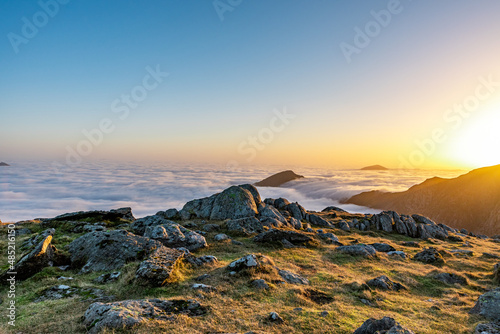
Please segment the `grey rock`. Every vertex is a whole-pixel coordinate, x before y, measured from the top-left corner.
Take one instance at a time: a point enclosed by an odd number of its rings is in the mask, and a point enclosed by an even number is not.
[[[369,286],[377,289],[386,290],[398,291],[407,289],[404,286],[399,283],[391,281],[387,276],[383,275],[382,276],[372,279],[366,282]]]
[[[262,202],[261,197],[256,187],[250,184],[242,184],[244,185],[239,185],[239,187],[246,190],[250,192],[253,198],[255,203],[257,206]]]
[[[445,263],[445,261],[442,256],[438,251],[436,248],[430,247],[429,247],[416,254],[412,259],[421,262],[430,264],[441,265]]]
[[[254,288],[261,290],[269,289],[270,287],[267,282],[263,279],[255,279],[257,280],[253,280],[252,283],[251,283]]]
[[[272,265],[273,263],[271,259],[265,256],[258,254],[250,254],[241,258],[230,263],[227,268],[231,271],[238,271],[245,270],[251,268],[257,268],[262,267],[266,265]]]
[[[335,225],[330,222],[317,215],[313,214],[309,214],[307,220],[310,224],[323,227],[333,228],[334,226]]]
[[[217,291],[217,288],[213,287],[213,286],[197,283],[198,284],[194,284],[190,287],[194,290],[201,290],[205,292],[213,292]]]
[[[23,235],[30,234],[34,233],[28,228],[21,228],[23,229],[19,229],[15,230],[15,235],[18,236]]]
[[[57,285],[42,291],[40,296],[33,301],[36,303],[48,300],[55,300],[79,296],[82,300],[91,301],[109,301],[113,299],[113,296],[107,296],[104,291],[105,290],[90,287],[88,288],[71,287],[67,285]]]
[[[468,281],[466,277],[457,274],[451,273],[437,272],[433,272],[429,275],[437,280],[447,284],[454,285],[452,284],[468,285]]]
[[[414,219],[410,216],[405,215],[401,215],[400,218],[401,221],[405,224],[408,236],[413,238],[417,238],[419,234],[418,233],[417,225]]]
[[[302,225],[301,221],[293,217],[291,217],[289,223],[290,226],[295,229],[302,229]]]
[[[363,244],[356,244],[358,245],[353,245],[343,246],[337,247],[336,250],[337,251],[354,256],[372,257],[376,255],[376,249],[371,246]]]
[[[209,310],[194,300],[174,300],[150,299],[148,300],[129,300],[105,304],[100,302],[91,304],[83,316],[83,323],[88,329],[89,334],[98,334],[106,328],[113,329],[130,329],[139,324],[146,323],[150,321],[170,321],[175,319],[175,315],[180,314],[184,314],[188,316],[198,316],[205,315]]]
[[[226,226],[229,231],[239,233],[237,234],[250,235],[255,233],[259,233],[263,231],[263,226],[257,218],[253,217],[244,218],[229,220],[225,222]]]
[[[478,324],[475,329],[474,334],[500,334],[500,323],[495,323],[491,322],[493,323],[486,323]]]
[[[117,230],[106,232],[94,232],[88,233],[74,240],[69,246],[69,251],[71,255],[71,261],[74,267],[82,266],[82,272],[101,271],[107,271],[121,268],[125,263],[142,259],[146,255],[153,250],[163,245],[160,242],[136,235],[123,230]]]
[[[303,285],[308,285],[310,284],[309,280],[295,273],[285,270],[279,270],[278,272],[281,277],[288,283],[290,284]]]
[[[291,203],[287,200],[288,199],[283,198],[279,198],[274,201],[274,205],[277,209],[281,210],[287,208],[285,207]]]
[[[145,261],[140,264],[135,276],[137,280],[140,284],[156,286],[162,286],[170,281],[174,272],[185,255],[185,252],[176,249],[172,249],[162,246],[154,250]]]
[[[388,254],[386,255],[393,256],[398,256],[404,259],[408,258],[407,257],[407,254],[405,252],[401,251],[391,251],[386,253]]]
[[[483,258],[492,259],[500,259],[500,256],[496,254],[490,253],[483,253],[482,256]]]
[[[292,217],[300,221],[305,218],[306,212],[306,211],[302,206],[297,203],[291,203],[286,206],[285,209],[286,210],[290,213]]]
[[[181,217],[180,213],[177,209],[173,208],[174,209],[169,209],[165,211],[160,211],[156,213],[156,215],[168,220],[176,219],[175,220],[181,219]]]
[[[450,254],[451,253],[455,255],[462,256],[474,256],[474,252],[470,250],[454,249],[456,250],[450,250]]]
[[[402,245],[408,247],[419,248],[421,247],[419,243],[414,241],[405,241],[407,242],[403,242]]]
[[[131,221],[135,220],[130,207],[126,207],[113,210],[105,211],[82,211],[63,214],[47,220],[45,220],[50,222],[59,221],[73,221],[87,219],[92,219],[105,220],[116,221],[122,219]]]
[[[457,235],[448,235],[448,240],[454,242],[462,242],[464,241],[463,238]]]
[[[280,221],[276,219],[270,218],[264,218],[260,220],[261,225],[264,226],[271,228],[280,228],[284,226],[284,224]]]
[[[321,211],[324,212],[329,212],[334,211],[343,213],[347,213],[347,211],[338,207],[334,206],[329,206],[327,207]]]
[[[337,225],[337,229],[338,228],[344,231],[349,232],[350,232],[350,227],[348,223],[344,221],[340,221]]]
[[[207,232],[213,232],[218,231],[220,230],[220,226],[216,224],[207,224],[203,226],[203,230]]]
[[[378,252],[383,252],[387,253],[390,252],[395,251],[395,248],[392,246],[388,244],[384,243],[374,243],[369,245],[373,246]]]
[[[214,194],[212,196],[200,199],[193,200],[186,203],[179,213],[183,220],[188,220],[192,218],[209,219],[212,211],[215,200],[220,194]]]
[[[479,297],[477,301],[475,306],[473,307],[469,313],[474,314],[478,314],[482,316],[491,321],[500,322],[500,287],[495,289],[487,292]]]
[[[260,243],[273,242],[279,242],[284,239],[295,245],[308,243],[314,239],[310,235],[296,231],[288,230],[274,229],[268,230],[270,231],[263,232],[256,236],[253,240]]]
[[[283,224],[285,225],[288,223],[284,216],[273,206],[266,205],[261,209],[259,213],[259,217],[261,221],[266,219],[277,220]]]
[[[390,233],[393,231],[393,226],[392,228],[393,223],[392,212],[387,212],[385,211],[379,214],[373,215],[372,220],[375,224],[377,229],[383,231]]]
[[[388,334],[415,334],[410,330],[404,328],[392,318],[386,317],[378,320],[371,318],[365,321],[353,334],[383,334],[381,333]]]
[[[231,239],[225,234],[221,234],[223,233],[219,234],[218,234],[214,236],[214,240],[218,242],[222,242],[223,241]]]
[[[269,321],[274,323],[281,324],[285,322],[278,313],[274,312],[271,312],[268,317],[268,319]]]
[[[90,232],[102,231],[106,231],[106,227],[102,225],[96,224],[88,224],[83,226],[83,232],[87,233]]]
[[[319,234],[320,237],[328,243],[330,244],[339,245],[340,245],[341,247],[342,243],[340,243],[338,237],[334,234],[330,232],[326,233],[323,233]]]
[[[211,255],[204,255],[199,257],[195,257],[191,255],[185,255],[185,260],[190,263],[197,266],[212,265],[218,263],[218,259],[215,256]]]
[[[237,186],[233,186],[225,190],[216,197],[213,206],[210,216],[210,220],[216,220],[235,219],[248,217],[252,217],[258,214],[257,205],[252,194],[249,190]]]
[[[100,276],[93,280],[96,283],[100,284],[104,284],[112,282],[118,280],[121,275],[121,272],[117,271],[116,272],[108,273],[100,275]]]
[[[155,221],[154,225],[149,225],[144,232],[144,236],[159,241],[167,247],[174,248],[184,247],[191,251],[193,251],[208,246],[206,240],[203,236],[180,225],[174,222],[162,219]],[[157,225],[157,223],[162,223],[162,225]]]

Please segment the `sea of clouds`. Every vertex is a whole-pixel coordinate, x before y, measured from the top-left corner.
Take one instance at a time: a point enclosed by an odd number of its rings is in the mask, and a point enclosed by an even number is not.
[[[7,222],[52,217],[68,212],[92,210],[107,210],[115,208],[131,206],[136,217],[141,217],[171,208],[180,209],[187,201],[212,195],[232,185],[257,182],[277,172],[284,170],[283,167],[240,167],[230,170],[223,166],[211,165],[147,164],[109,162],[87,163],[74,168],[57,171],[53,169],[50,163],[38,162],[24,163],[12,163],[10,167],[0,167],[0,221]],[[351,212],[373,213],[378,211],[353,205],[342,205],[338,202],[360,192],[372,190],[402,191],[431,177],[456,177],[465,171],[379,171],[337,170],[310,168],[296,168],[296,173],[306,176],[306,179],[293,181],[280,188],[259,188],[262,198],[270,197],[274,198],[283,197],[303,205],[306,209],[319,211],[330,205],[339,206]]]

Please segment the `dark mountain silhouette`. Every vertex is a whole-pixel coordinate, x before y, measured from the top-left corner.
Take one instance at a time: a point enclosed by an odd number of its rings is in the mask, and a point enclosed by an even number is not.
[[[289,170],[288,171],[284,171],[271,176],[261,181],[254,184],[255,186],[266,187],[278,187],[288,182],[298,179],[304,178],[304,176],[298,175],[293,172],[294,171]]]
[[[387,170],[389,169],[385,167],[380,165],[371,165],[373,166],[369,166],[362,168],[360,169],[362,170]]]
[[[10,166],[10,165],[4,162],[0,162],[0,166]]]
[[[391,193],[376,191],[365,192],[354,196],[345,202],[349,203],[384,210],[393,210],[403,214],[419,213],[441,223],[457,228],[464,228],[475,233],[491,235],[500,234],[500,165],[473,170],[466,174],[453,179],[432,178],[410,188],[406,191],[397,193]]]

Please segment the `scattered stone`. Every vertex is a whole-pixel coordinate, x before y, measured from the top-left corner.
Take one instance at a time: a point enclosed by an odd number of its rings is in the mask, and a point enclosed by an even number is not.
[[[257,280],[253,280],[251,284],[253,284],[251,285],[257,289],[269,289],[270,287],[267,282],[263,279],[255,279]]]
[[[214,236],[214,240],[218,242],[222,242],[223,241],[231,239],[225,234],[218,234]]]
[[[248,218],[243,218],[230,220],[225,223],[227,228],[231,232],[235,232],[244,235],[251,235],[251,234],[263,232],[263,226],[261,222],[257,218],[253,217],[246,217]]]
[[[369,258],[375,256],[376,256],[376,252],[375,248],[369,245],[361,244],[357,244],[355,245],[341,246],[336,248],[336,252],[337,251],[354,256],[360,256]]]
[[[204,315],[208,312],[207,308],[201,305],[195,300],[172,300],[151,299],[147,300],[129,300],[105,304],[100,302],[91,304],[83,316],[83,323],[88,329],[89,334],[98,334],[106,328],[115,329],[130,329],[139,324],[151,321],[169,321],[174,320],[177,314],[184,314],[188,316],[199,316]]]
[[[323,233],[319,234],[320,237],[327,242],[327,243],[336,245],[341,246],[344,244],[340,243],[338,238],[335,234],[328,232],[330,233]]]
[[[279,270],[278,273],[286,282],[290,284],[303,285],[308,285],[310,284],[309,280],[295,273],[285,270]]]
[[[275,312],[271,312],[268,317],[268,320],[274,323],[276,323],[281,324],[285,322],[284,319],[281,318],[279,314]]]
[[[201,290],[205,292],[213,292],[217,291],[217,288],[214,287],[209,285],[201,284],[193,284],[191,288],[195,290]]]
[[[50,288],[43,290],[38,298],[33,301],[36,303],[48,300],[55,300],[77,296],[81,297],[82,300],[101,301],[109,301],[113,299],[113,296],[106,296],[104,290],[93,288],[87,288],[71,287],[67,285],[57,285]]]
[[[203,226],[203,230],[207,232],[213,232],[218,231],[220,230],[220,226],[216,224],[207,224]]]
[[[500,321],[500,287],[490,291],[480,296],[476,304],[469,313],[474,314],[478,314],[484,317],[489,320],[494,321]]]
[[[120,277],[121,273],[122,272],[117,271],[116,272],[108,273],[101,275],[92,281],[99,284],[104,284],[116,281]]]
[[[273,261],[269,258],[265,256],[258,254],[249,254],[233,262],[228,265],[228,269],[234,271],[239,271],[251,268],[257,268],[262,267],[266,265],[274,265]]]
[[[392,256],[398,256],[404,259],[408,258],[407,257],[407,254],[405,252],[401,251],[391,251],[387,253],[387,255]]]
[[[429,247],[416,254],[413,258],[413,260],[414,260],[425,263],[437,265],[441,265],[445,263],[445,261],[440,253],[436,248],[430,247]]]
[[[386,253],[395,251],[396,249],[392,246],[388,244],[384,243],[374,243],[369,245],[373,247],[379,252],[384,252]]]
[[[194,265],[199,266],[208,265],[212,265],[218,263],[218,260],[215,256],[211,255],[204,255],[199,257],[195,257],[189,254],[185,255],[184,259],[188,262]]]
[[[203,281],[208,279],[212,276],[208,274],[203,274],[195,278],[196,281]]]
[[[441,282],[448,284],[453,285],[453,284],[468,285],[468,281],[466,277],[457,274],[451,273],[436,272],[433,272],[428,275]]]
[[[256,242],[260,242],[264,243],[269,242],[279,242],[284,239],[295,245],[300,244],[304,244],[312,241],[314,239],[309,235],[298,231],[275,229],[268,230],[270,231],[263,232],[252,239]]]
[[[260,210],[259,215],[261,221],[270,220],[276,220],[285,225],[287,224],[287,220],[283,216],[276,208],[272,206],[266,205]]]
[[[387,276],[383,275],[381,276],[367,281],[367,285],[374,288],[384,290],[390,290],[394,291],[407,290],[404,286],[399,283],[391,281]]]
[[[329,312],[327,311],[322,311],[319,315],[322,317],[327,317],[329,314]]]
[[[450,250],[450,254],[451,253],[458,256],[474,256],[474,252],[469,250],[455,249],[457,250]]]
[[[386,317],[379,320],[372,318],[365,321],[353,334],[374,334],[378,333],[393,334],[415,334],[410,330],[404,328],[392,318]]]
[[[142,262],[136,272],[136,279],[141,283],[156,286],[163,286],[171,280],[175,270],[176,270],[178,265],[185,255],[185,252],[175,249],[171,249],[163,246],[156,249],[148,258],[148,259]]]

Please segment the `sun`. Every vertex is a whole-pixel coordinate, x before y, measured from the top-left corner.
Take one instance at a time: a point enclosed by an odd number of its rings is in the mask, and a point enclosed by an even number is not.
[[[467,119],[464,120],[462,125],[456,130],[456,135],[450,136],[448,148],[448,154],[451,159],[462,165],[475,168],[495,165],[500,164],[500,107],[487,110],[481,111]]]

